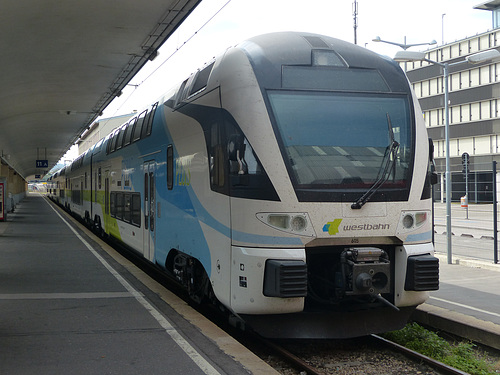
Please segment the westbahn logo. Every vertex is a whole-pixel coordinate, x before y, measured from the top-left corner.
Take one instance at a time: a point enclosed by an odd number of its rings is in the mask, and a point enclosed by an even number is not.
[[[390,224],[358,224],[356,225],[344,225],[342,228],[343,231],[351,231],[372,230],[385,230],[390,228]],[[342,219],[336,219],[326,223],[323,227],[323,232],[328,232],[329,235],[335,235],[339,233],[339,229]]]
[[[339,229],[338,229],[342,221],[342,219],[336,219],[334,220],[326,223],[323,228],[323,232],[328,232],[329,235],[336,235],[339,231]]]

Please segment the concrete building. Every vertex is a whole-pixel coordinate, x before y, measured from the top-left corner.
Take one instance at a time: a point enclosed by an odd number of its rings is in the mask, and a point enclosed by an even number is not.
[[[500,29],[497,29],[500,16],[500,0],[494,0],[474,7],[492,11],[494,29],[474,36],[430,49],[426,53],[427,58],[436,62],[453,64],[449,69],[449,107],[450,169],[452,173],[452,200],[457,202],[465,193],[465,181],[462,163],[462,155],[467,152],[470,158],[469,167],[469,202],[492,201],[492,160],[500,162],[500,60],[473,65],[466,62],[465,57],[478,52],[494,48],[500,50]],[[436,168],[441,177],[441,183],[436,186],[434,198],[438,200],[443,198],[445,163],[445,124],[443,68],[427,62],[409,62],[401,65],[406,67],[408,78],[412,84],[421,105],[429,135],[434,140]]]
[[[103,138],[116,128],[128,121],[128,120],[137,113],[129,113],[131,114],[122,115],[110,118],[102,119],[93,123],[86,132],[85,131],[77,142],[78,148],[78,155],[81,155],[101,139]]]

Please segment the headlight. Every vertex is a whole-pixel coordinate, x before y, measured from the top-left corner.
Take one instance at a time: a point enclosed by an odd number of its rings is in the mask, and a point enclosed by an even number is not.
[[[403,218],[403,226],[407,229],[409,229],[413,227],[414,223],[414,219],[412,214],[406,214]]]
[[[258,213],[256,215],[259,220],[264,223],[276,229],[290,233],[297,234],[305,236],[315,236],[315,233],[310,222],[309,217],[306,213]]]
[[[283,229],[287,229],[289,227],[290,217],[287,215],[269,214],[267,217],[267,224],[271,225],[271,226]]]
[[[304,216],[296,216],[292,217],[290,225],[291,230],[294,231],[300,232],[305,230],[307,225],[307,222]]]
[[[416,211],[412,212],[402,212],[400,224],[404,229],[405,231],[410,230],[414,230],[420,227],[426,223],[429,216],[429,212],[425,211]]]
[[[415,224],[417,227],[424,223],[427,219],[427,212],[417,212],[415,215]]]

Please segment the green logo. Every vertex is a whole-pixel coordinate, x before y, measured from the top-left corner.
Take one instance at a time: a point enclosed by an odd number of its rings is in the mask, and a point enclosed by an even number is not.
[[[335,219],[334,221],[328,222],[324,225],[323,230],[323,232],[328,232],[329,235],[336,235],[339,231],[339,229],[338,229],[342,221],[342,219]]]

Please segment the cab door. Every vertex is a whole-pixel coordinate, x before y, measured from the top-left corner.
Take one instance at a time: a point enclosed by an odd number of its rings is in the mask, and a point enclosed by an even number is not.
[[[156,162],[153,160],[144,163],[143,167],[144,175],[144,189],[143,193],[144,199],[144,208],[143,215],[144,213],[143,240],[143,256],[148,260],[153,261],[154,257],[156,233],[156,186],[155,182],[156,172]]]

